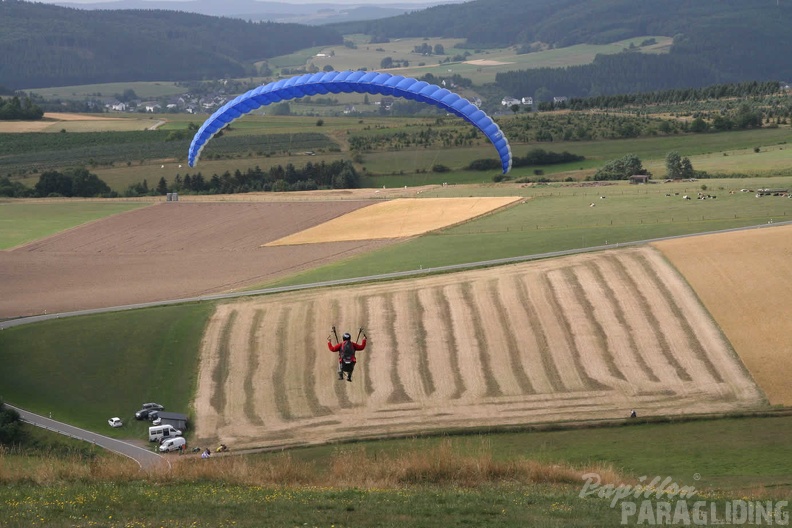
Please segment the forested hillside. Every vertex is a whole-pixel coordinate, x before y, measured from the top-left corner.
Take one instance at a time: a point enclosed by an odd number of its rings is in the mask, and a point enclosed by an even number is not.
[[[535,96],[538,89],[544,87],[543,96],[586,96],[688,87],[698,87],[718,83],[792,79],[792,55],[781,52],[792,47],[792,3],[772,0],[695,0],[479,0],[459,5],[438,6],[419,12],[381,20],[330,26],[344,33],[359,32],[373,35],[379,40],[396,38],[437,36],[467,38],[467,47],[516,46],[526,52],[544,47],[564,47],[582,43],[601,44],[639,36],[658,35],[675,37],[670,54],[663,56],[624,54],[600,58],[591,66],[573,68],[568,72],[561,69],[500,74],[498,86],[511,96]]]
[[[255,73],[254,61],[289,53],[309,46],[342,43],[342,36],[334,30],[293,24],[257,23],[172,11],[138,10],[109,10],[87,11],[16,0],[0,1],[0,85],[15,89],[126,81],[174,81],[247,76]]]

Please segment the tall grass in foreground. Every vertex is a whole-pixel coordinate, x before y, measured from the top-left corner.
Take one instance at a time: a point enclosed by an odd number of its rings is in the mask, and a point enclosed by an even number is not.
[[[193,483],[208,482],[227,485],[260,486],[305,486],[391,489],[417,485],[472,487],[505,483],[516,484],[579,484],[586,473],[598,473],[604,483],[630,482],[607,462],[579,466],[545,463],[523,458],[496,460],[486,442],[472,452],[462,454],[456,441],[448,439],[429,449],[409,450],[387,455],[367,453],[362,445],[339,448],[323,463],[298,460],[289,453],[266,456],[215,456],[204,460],[197,454],[167,456],[171,464],[149,472],[142,472],[134,461],[110,456],[95,457],[88,461],[81,455],[28,457],[11,449],[0,450],[0,483],[5,485],[18,484],[52,485],[80,482],[130,482],[143,480],[155,483]]]

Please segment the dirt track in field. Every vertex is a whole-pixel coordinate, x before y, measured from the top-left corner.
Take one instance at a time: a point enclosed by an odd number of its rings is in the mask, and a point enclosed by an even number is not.
[[[633,407],[642,415],[718,412],[763,407],[764,397],[691,289],[658,251],[646,246],[484,270],[351,288],[280,295],[220,305],[211,320],[204,338],[196,405],[197,442],[225,441],[239,448],[296,445],[444,429],[572,420],[625,417]],[[336,355],[327,350],[325,339],[333,323],[355,335],[359,326],[365,327],[370,338],[367,349],[360,354],[352,383],[336,380]]]
[[[781,226],[768,229],[753,230],[664,241],[654,245],[664,253],[682,273],[733,345],[756,381],[765,392],[771,404],[792,405],[792,294],[792,226]]]

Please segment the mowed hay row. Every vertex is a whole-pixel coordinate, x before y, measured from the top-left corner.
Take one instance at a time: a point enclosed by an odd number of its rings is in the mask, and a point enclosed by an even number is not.
[[[724,337],[680,275],[651,247],[629,248],[455,274],[347,288],[277,295],[220,305],[211,320],[204,339],[196,409],[198,438],[202,441],[223,441],[239,447],[273,447],[471,427],[626,417],[631,408],[645,415],[719,412],[763,407],[764,399]],[[336,324],[338,336],[347,330],[355,339],[361,326],[369,337],[366,349],[359,353],[352,383],[337,380],[337,355],[327,349],[326,339]]]

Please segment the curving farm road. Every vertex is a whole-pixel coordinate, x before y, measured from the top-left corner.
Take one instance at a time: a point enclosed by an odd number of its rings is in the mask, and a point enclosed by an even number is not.
[[[171,466],[170,462],[164,457],[156,453],[129,443],[76,427],[6,404],[10,408],[17,411],[24,422],[74,438],[86,441],[134,460],[140,465],[142,470],[148,470]]]

